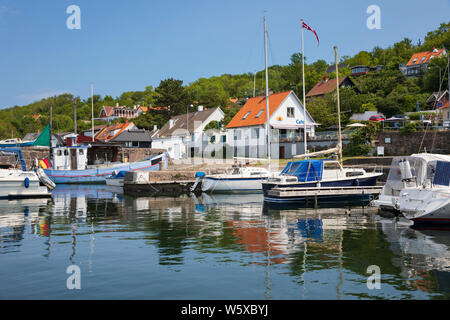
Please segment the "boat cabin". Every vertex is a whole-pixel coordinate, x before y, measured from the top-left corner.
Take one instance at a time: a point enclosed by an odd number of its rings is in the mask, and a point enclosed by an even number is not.
[[[88,162],[88,146],[70,146],[68,147],[57,147],[53,149],[53,168],[56,170],[83,170],[87,168]]]

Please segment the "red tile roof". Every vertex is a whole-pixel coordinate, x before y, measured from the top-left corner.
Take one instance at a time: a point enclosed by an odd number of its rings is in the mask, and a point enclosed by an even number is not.
[[[104,109],[105,113],[105,117],[115,116],[114,115],[114,107],[108,106],[103,106],[101,113]]]
[[[420,64],[428,63],[431,59],[433,57],[438,57],[443,53],[443,49],[435,49],[431,51],[429,51],[421,52],[413,54],[413,55],[407,64],[407,66],[422,65]]]
[[[267,119],[266,102],[265,96],[260,96],[258,97],[250,98],[242,108],[237,113],[225,128],[232,128],[258,125],[265,124]],[[271,116],[292,91],[284,91],[286,92],[276,93],[269,96],[269,117]],[[258,117],[258,115],[261,111],[261,113]]]
[[[95,136],[95,140],[106,142],[112,139],[118,135],[126,129],[130,124],[128,121],[124,123],[117,123],[114,125],[106,127],[98,132]],[[114,136],[110,136],[111,132],[117,130],[118,130],[119,128],[119,130]]]
[[[306,95],[306,97],[311,97],[325,95],[325,94],[333,92],[336,88],[336,79],[333,79],[329,80],[325,80],[321,81],[314,86]],[[344,77],[339,79],[339,85],[343,84],[341,83],[348,77]]]

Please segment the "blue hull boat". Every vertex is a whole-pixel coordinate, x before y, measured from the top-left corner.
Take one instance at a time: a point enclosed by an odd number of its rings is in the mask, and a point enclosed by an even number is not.
[[[85,183],[98,184],[102,184],[106,183],[106,179],[111,177],[122,171],[156,171],[160,170],[162,164],[165,167],[167,159],[166,154],[161,154],[149,160],[141,161],[140,162],[126,163],[121,164],[82,170],[65,170],[45,169],[44,172],[49,178],[57,184],[81,184]]]

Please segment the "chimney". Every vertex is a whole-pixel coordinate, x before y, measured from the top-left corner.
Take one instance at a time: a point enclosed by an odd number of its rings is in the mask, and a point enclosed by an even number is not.
[[[117,109],[119,107],[119,103],[117,101],[116,105]]]
[[[153,127],[153,131],[157,131],[157,125],[154,125]]]
[[[203,110],[203,106],[199,105],[198,108],[198,112],[204,111]]]
[[[323,82],[326,83],[327,83],[329,79],[330,78],[326,76],[323,78]]]
[[[275,93],[274,92],[272,89],[271,89],[268,90],[268,94],[269,96]]]
[[[174,123],[173,119],[170,119],[169,122],[169,129],[171,129],[173,127]]]

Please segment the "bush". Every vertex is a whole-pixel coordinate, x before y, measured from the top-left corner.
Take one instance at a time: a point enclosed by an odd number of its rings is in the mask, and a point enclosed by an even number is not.
[[[415,132],[417,131],[417,127],[415,122],[408,122],[406,125],[399,130],[401,135],[406,135],[410,133]]]
[[[437,114],[433,112],[415,112],[417,113],[413,113],[409,114],[410,121],[411,120],[420,120],[421,115],[423,115],[423,118],[426,120],[430,120],[434,114],[435,115]]]

